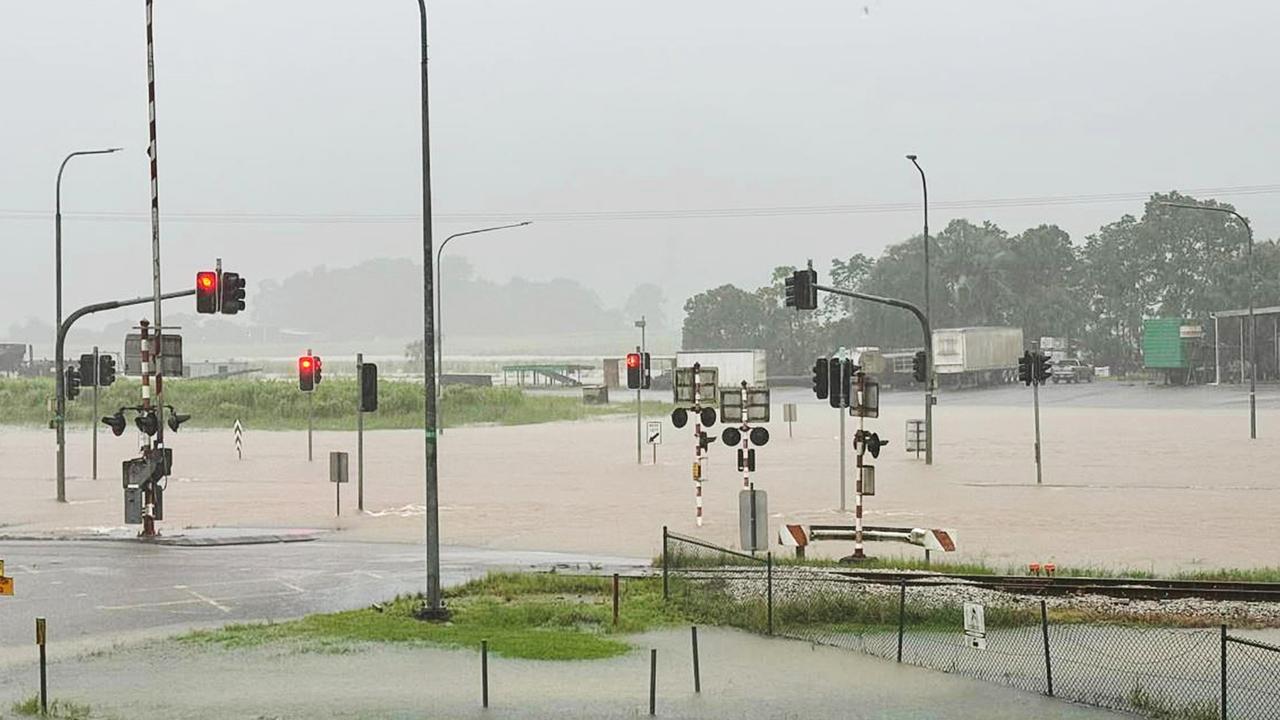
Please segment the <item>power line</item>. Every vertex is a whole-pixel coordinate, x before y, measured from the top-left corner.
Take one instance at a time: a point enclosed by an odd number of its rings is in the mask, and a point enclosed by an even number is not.
[[[832,205],[745,207],[688,209],[656,209],[524,212],[469,212],[436,214],[436,220],[444,222],[482,222],[527,219],[541,222],[592,222],[845,215],[918,212],[919,202],[871,202]],[[309,225],[373,224],[408,224],[420,222],[419,215],[384,213],[256,213],[180,211],[166,213],[165,221],[198,224],[286,224]],[[930,208],[941,210],[988,210],[1012,208],[1064,206],[1146,201],[1155,191],[933,201]],[[1190,188],[1183,193],[1195,196],[1243,196],[1280,194],[1280,184]],[[150,221],[148,213],[115,211],[64,212],[64,219],[99,222],[137,223]],[[0,221],[14,222],[48,220],[48,211],[20,210],[0,210]]]

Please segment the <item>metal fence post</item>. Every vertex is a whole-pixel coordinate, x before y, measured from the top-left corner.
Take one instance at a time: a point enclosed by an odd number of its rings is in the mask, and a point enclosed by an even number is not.
[[[900,583],[900,596],[898,626],[897,645],[897,656],[896,658],[898,663],[902,663],[904,633],[905,625],[905,603],[906,581],[902,580]]]
[[[615,628],[618,624],[619,618],[619,589],[620,584],[619,573],[613,573],[612,580],[612,621]]]
[[[697,626],[691,626],[692,650],[692,661],[694,685],[695,693],[700,693],[700,670],[698,646]]]
[[[482,682],[482,707],[488,708],[489,704],[489,690],[487,664],[487,640],[482,640],[481,645],[481,660]]]
[[[668,527],[663,525],[662,559],[663,577],[663,594],[664,600],[669,600],[669,589],[668,570],[669,566],[668,543]]]
[[[649,715],[652,716],[656,714],[656,667],[657,649],[651,649],[649,704]]]
[[[1050,646],[1048,631],[1047,608],[1046,601],[1042,599],[1040,604],[1045,665],[1047,688],[1047,693],[1050,698],[1054,696]]]
[[[1220,629],[1220,713],[1221,720],[1227,720],[1228,715],[1227,704],[1227,647],[1228,637],[1226,624],[1221,624]]]
[[[767,630],[769,635],[773,635],[773,611],[774,607],[773,588],[773,574],[772,551],[768,551],[766,556],[767,578]]]
[[[42,617],[36,617],[36,639],[39,651],[40,700],[42,717],[48,715],[46,659],[46,619]]]

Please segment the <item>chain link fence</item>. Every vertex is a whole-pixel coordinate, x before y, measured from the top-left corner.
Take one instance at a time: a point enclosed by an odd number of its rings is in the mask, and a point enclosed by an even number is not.
[[[1057,609],[1042,599],[981,588],[957,580],[926,575],[906,581],[846,577],[836,568],[777,563],[771,553],[742,553],[664,530],[662,567],[665,598],[696,620],[850,649],[882,658],[961,675],[1086,704],[1169,720],[1280,719],[1280,647],[1229,634],[1225,628],[1191,629],[1138,626],[1124,617]],[[985,626],[980,633],[965,633],[965,603],[981,604]]]

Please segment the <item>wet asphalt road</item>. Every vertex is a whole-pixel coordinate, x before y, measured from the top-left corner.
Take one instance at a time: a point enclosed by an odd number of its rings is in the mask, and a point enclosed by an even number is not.
[[[46,616],[50,643],[103,643],[143,635],[164,635],[195,627],[289,618],[311,613],[348,609],[425,589],[425,559],[422,545],[320,541],[213,547],[168,547],[125,542],[65,541],[0,541],[0,557],[6,561],[6,575],[15,578],[15,596],[0,598],[0,657],[34,641],[34,617]],[[441,576],[446,587],[483,574],[489,569],[576,564],[625,569],[648,563],[644,560],[546,553],[443,547]]]

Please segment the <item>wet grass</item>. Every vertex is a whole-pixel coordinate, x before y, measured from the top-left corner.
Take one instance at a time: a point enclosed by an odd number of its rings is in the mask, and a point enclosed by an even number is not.
[[[90,706],[54,699],[49,702],[48,714],[41,714],[39,695],[32,695],[22,701],[14,703],[11,707],[12,712],[21,716],[51,718],[55,720],[89,720],[92,716]]]
[[[179,638],[184,644],[235,649],[277,644],[314,652],[341,652],[360,643],[400,643],[478,649],[482,640],[488,640],[490,651],[507,657],[543,660],[580,660],[612,657],[630,651],[624,635],[678,622],[683,618],[662,599],[660,580],[652,579],[626,579],[622,584],[619,625],[612,625],[610,578],[524,573],[496,573],[448,591],[446,598],[452,617],[445,623],[425,622],[415,618],[423,603],[420,596],[399,597],[388,603],[353,611],[312,615],[292,622],[231,625],[217,630],[192,632]]]
[[[891,570],[929,572],[964,575],[1031,575],[1027,565],[997,567],[981,561],[957,562],[943,560],[926,563],[922,558],[882,557],[867,558],[856,563],[847,563],[835,558],[802,558],[774,553],[774,567],[799,567],[836,568],[848,570]],[[1280,582],[1280,566],[1267,566],[1255,568],[1225,568],[1179,571],[1164,575],[1148,570],[1095,566],[1057,566],[1054,576],[1087,578],[1148,580],[1161,579],[1206,582]],[[758,553],[754,559],[684,544],[673,538],[668,551],[668,558],[671,568],[687,568],[741,566],[764,566],[765,553]],[[652,559],[653,567],[662,568],[664,558],[659,554]]]
[[[354,377],[325,378],[308,399],[293,380],[245,379],[165,379],[165,401],[192,418],[184,427],[229,427],[238,419],[247,430],[297,430],[306,428],[308,411],[312,412],[317,430],[354,429],[357,388]],[[445,390],[441,402],[441,415],[445,428],[479,424],[515,425],[581,420],[595,417],[635,413],[634,404],[585,405],[579,396],[527,393],[516,387],[450,387]],[[46,378],[0,378],[0,415],[6,423],[44,427],[52,417],[45,404],[54,394],[54,381]],[[379,390],[379,410],[365,415],[366,429],[420,429],[423,421],[423,386],[419,382],[382,380]],[[111,414],[118,407],[136,405],[139,399],[137,381],[120,376],[113,386],[101,389],[99,415]],[[92,413],[91,390],[86,388],[77,399],[67,402],[68,426],[87,427]],[[670,405],[646,401],[643,410],[648,416],[661,417],[670,412]]]

